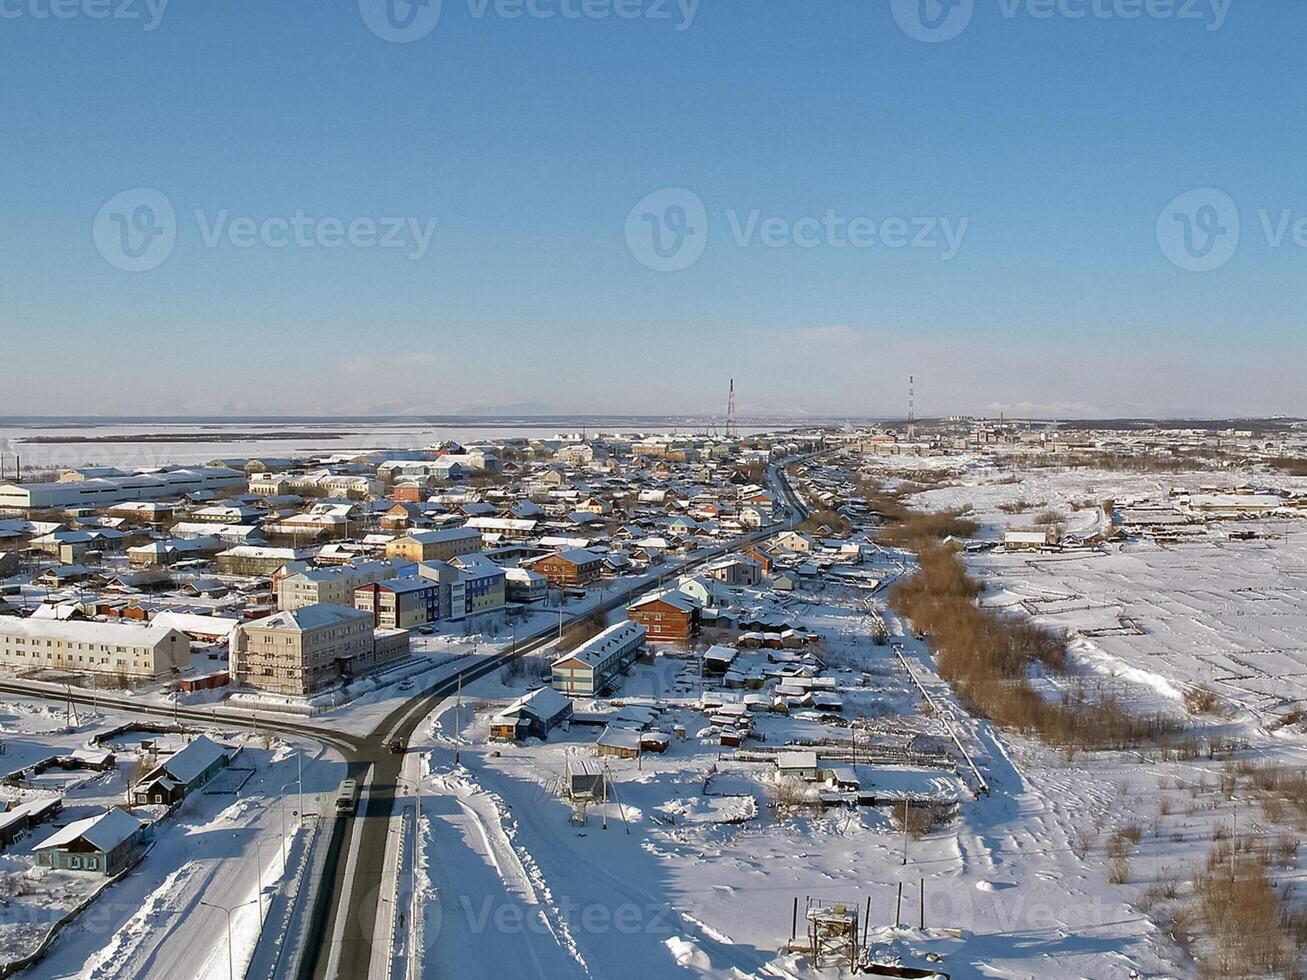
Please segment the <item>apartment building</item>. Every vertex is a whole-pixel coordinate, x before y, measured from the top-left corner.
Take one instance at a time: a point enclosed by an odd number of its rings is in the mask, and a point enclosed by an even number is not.
[[[452,558],[450,562],[461,574],[465,604],[462,615],[471,616],[503,609],[506,602],[506,571],[481,553]]]
[[[584,585],[597,580],[601,575],[604,561],[600,555],[581,548],[574,548],[541,558],[529,564],[530,569],[546,577],[550,586],[559,587]]]
[[[344,606],[321,603],[279,613],[240,626],[234,635],[231,656],[231,672],[234,682],[272,693],[297,697],[311,696],[405,656],[408,651],[407,634],[400,632],[374,632],[372,615]]]
[[[460,527],[428,531],[416,531],[387,543],[385,557],[402,559],[415,562],[432,561],[448,561],[454,558],[482,550],[482,536],[476,529]]]
[[[355,592],[363,587],[395,578],[396,570],[392,562],[366,561],[325,568],[308,569],[282,579],[278,588],[279,609],[292,610],[321,603],[350,607],[355,607]]]
[[[312,558],[314,553],[311,549],[302,549],[240,545],[220,553],[215,557],[219,571],[226,574],[250,576],[271,576],[283,567],[297,561],[306,561]]]
[[[441,608],[440,596],[441,586],[439,582],[419,577],[393,579],[361,586],[353,594],[355,608],[371,616],[374,627],[382,629],[410,629],[435,622],[440,618]]]
[[[698,630],[700,621],[700,611],[696,601],[679,591],[670,591],[646,597],[628,606],[628,618],[643,625],[651,641],[678,642],[688,642]]]
[[[190,640],[184,633],[172,628],[126,624],[0,617],[0,665],[19,671],[44,669],[127,677],[131,679],[151,679],[167,677],[189,664]]]
[[[635,661],[646,640],[646,629],[640,623],[628,621],[613,625],[572,651],[559,657],[552,663],[552,685],[555,690],[569,696],[592,697],[613,685],[617,677]]]

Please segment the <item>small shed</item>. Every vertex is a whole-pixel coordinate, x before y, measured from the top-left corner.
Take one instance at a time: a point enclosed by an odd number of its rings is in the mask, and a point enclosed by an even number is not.
[[[601,734],[596,744],[598,756],[610,756],[627,759],[639,758],[641,750],[641,733],[632,729],[609,726]]]
[[[566,786],[568,797],[573,800],[598,800],[605,798],[606,790],[603,772],[599,765],[589,760],[583,759],[569,758],[567,765],[567,782]]]

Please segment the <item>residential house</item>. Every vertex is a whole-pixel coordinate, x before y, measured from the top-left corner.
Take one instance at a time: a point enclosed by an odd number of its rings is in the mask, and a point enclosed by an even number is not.
[[[762,572],[760,564],[752,558],[741,556],[731,556],[709,564],[703,570],[703,574],[711,578],[731,586],[756,587],[761,583]]]
[[[626,759],[638,758],[641,752],[641,733],[637,729],[608,725],[596,741],[596,751],[598,755]]]
[[[689,642],[698,631],[700,623],[700,607],[693,599],[679,591],[669,591],[648,596],[633,603],[628,608],[628,618],[645,626],[650,641],[673,642]]]
[[[603,562],[602,556],[583,548],[574,548],[539,558],[530,563],[530,569],[545,576],[550,586],[557,587],[566,587],[584,585],[598,580],[602,572]]]
[[[530,737],[545,738],[551,730],[569,719],[573,712],[573,702],[549,686],[527,694],[493,716],[490,723],[490,738],[497,741],[515,741]]]
[[[157,764],[140,778],[132,790],[132,797],[137,805],[157,804],[170,805],[177,803],[210,780],[214,774],[228,765],[230,759],[229,750],[201,734],[180,750]]]
[[[122,808],[114,807],[101,814],[73,822],[50,835],[32,849],[37,866],[55,870],[82,871],[112,877],[130,868],[141,852],[145,837],[145,824]]]

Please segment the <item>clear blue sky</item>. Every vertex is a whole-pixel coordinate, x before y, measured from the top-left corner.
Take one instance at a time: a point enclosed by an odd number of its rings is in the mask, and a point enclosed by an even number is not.
[[[152,31],[146,0],[130,0],[141,20],[93,19],[97,0],[69,0],[70,19],[43,17],[52,0],[0,1],[0,119],[5,207],[0,229],[0,414],[438,412],[517,406],[557,412],[687,412],[720,409],[732,374],[745,410],[846,415],[903,413],[907,374],[919,375],[918,412],[1073,414],[1307,414],[1307,247],[1267,242],[1257,211],[1307,218],[1305,167],[1307,6],[1288,0],[1231,0],[1217,31],[1210,0],[1195,3],[1197,19],[1037,16],[1040,1],[978,0],[965,31],[945,43],[923,43],[899,28],[888,0],[701,0],[691,24],[672,0],[665,20],[478,15],[479,0],[445,0],[435,29],[413,43],[389,43],[367,28],[357,0],[325,5],[273,0],[172,1]],[[206,245],[201,224],[227,216],[437,219],[436,232],[421,260],[402,249]],[[936,248],[849,247],[737,244],[730,224],[758,218],[944,218],[969,222],[955,258]],[[1176,195],[1211,186],[1229,194],[1242,221],[1238,252],[1212,272],[1179,269],[1158,244],[1159,214]],[[96,214],[122,190],[156,188],[176,208],[176,246],[153,271],[122,272],[97,249]],[[690,188],[706,207],[706,251],[683,271],[651,271],[627,248],[627,213],[649,193]],[[657,0],[623,0],[645,15]]]

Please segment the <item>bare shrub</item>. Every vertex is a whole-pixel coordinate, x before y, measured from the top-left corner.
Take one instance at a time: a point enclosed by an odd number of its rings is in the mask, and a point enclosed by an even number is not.
[[[1098,840],[1098,833],[1088,828],[1080,827],[1073,832],[1071,839],[1071,847],[1074,854],[1082,861],[1086,860]]]
[[[897,830],[903,831],[906,823],[907,832],[914,839],[919,839],[933,832],[951,821],[956,809],[948,804],[925,801],[893,806],[890,811],[891,822]]]
[[[1217,715],[1224,716],[1228,714],[1228,707],[1219,694],[1206,685],[1185,690],[1184,697],[1184,702],[1188,711],[1195,715]]]
[[[795,777],[790,777],[777,780],[771,787],[772,799],[777,806],[784,807],[796,807],[805,806],[813,802],[815,798],[815,790],[805,780]]]
[[[1130,880],[1130,865],[1128,856],[1113,857],[1109,865],[1108,879],[1110,883],[1118,885],[1128,884]]]
[[[1022,500],[1000,504],[998,509],[1005,514],[1014,515],[1024,513],[1037,507],[1044,506],[1044,502],[1033,502]]]
[[[951,683],[968,706],[1006,728],[1038,735],[1054,746],[1082,749],[1130,748],[1148,742],[1161,746],[1175,734],[1175,726],[1160,716],[1136,718],[1110,692],[1094,693],[1076,687],[1060,703],[1044,699],[1030,683],[1029,672],[1036,665],[1058,673],[1067,668],[1066,639],[1024,620],[976,607],[980,584],[967,574],[953,549],[935,545],[918,549],[918,574],[896,585],[890,593],[890,604],[919,630],[932,638],[941,676]],[[1176,743],[1170,743],[1179,752],[1184,749]],[[1196,743],[1187,750],[1196,753]]]
[[[1290,978],[1301,978],[1298,961],[1301,944],[1302,916],[1290,908],[1283,893],[1276,889],[1270,877],[1264,855],[1254,852],[1236,854],[1233,860],[1219,847],[1208,857],[1209,870],[1195,880],[1195,910],[1207,948],[1201,960],[1201,976],[1213,978],[1240,977],[1269,975]]]

